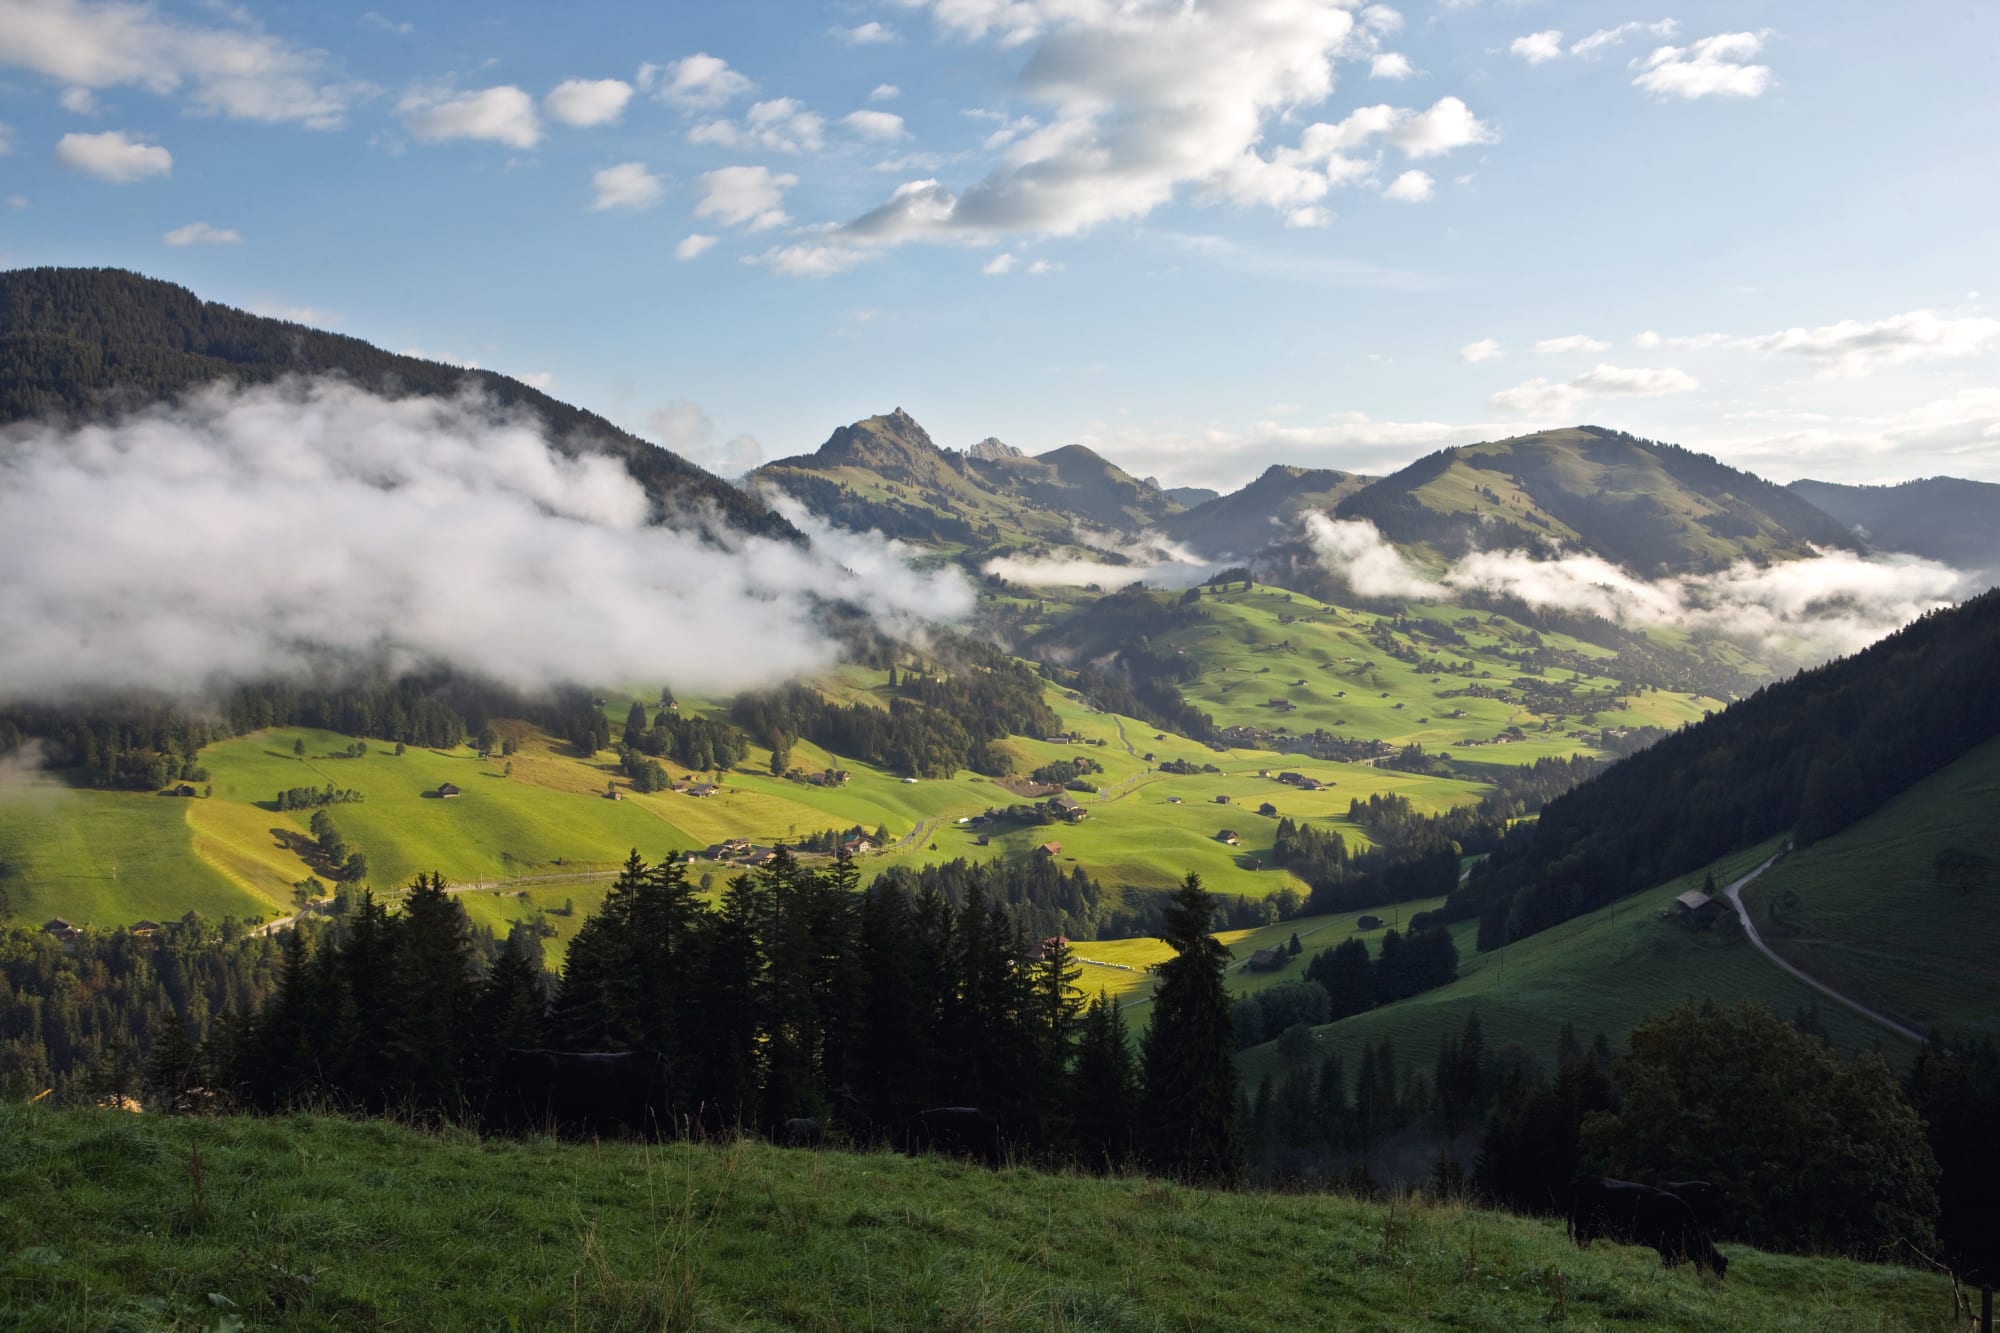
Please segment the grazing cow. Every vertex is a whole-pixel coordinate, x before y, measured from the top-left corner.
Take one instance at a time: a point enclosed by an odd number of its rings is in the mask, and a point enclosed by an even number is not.
[[[1654,1248],[1668,1268],[1691,1259],[1699,1269],[1708,1268],[1720,1278],[1726,1274],[1727,1260],[1715,1248],[1692,1208],[1679,1196],[1653,1187],[1615,1179],[1580,1177],[1573,1184],[1567,1232],[1581,1249],[1597,1238]]]
[[[670,1099],[665,1061],[653,1052],[580,1052],[504,1049],[488,1102],[488,1120],[501,1127],[518,1131],[585,1137],[624,1133],[646,1136],[664,1134],[671,1122]]]
[[[1005,1164],[1004,1141],[998,1119],[979,1107],[938,1107],[920,1111],[911,1117],[906,1127],[904,1151],[911,1156],[932,1152],[975,1159],[996,1170]]]
[[[796,1117],[785,1120],[778,1140],[782,1146],[811,1148],[819,1146],[822,1139],[822,1131],[819,1120],[813,1117]]]
[[[1717,1229],[1722,1219],[1724,1197],[1721,1188],[1708,1181],[1662,1181],[1660,1188],[1679,1197],[1688,1204],[1703,1227],[1713,1233]]]

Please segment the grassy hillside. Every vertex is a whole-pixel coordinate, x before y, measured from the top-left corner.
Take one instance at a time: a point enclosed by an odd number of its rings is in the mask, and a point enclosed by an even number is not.
[[[1594,427],[1578,427],[1459,447],[1428,456],[1340,502],[1340,517],[1370,519],[1391,541],[1452,556],[1472,547],[1561,545],[1590,550],[1644,575],[1718,568],[1745,558],[1758,561],[1808,555],[1813,543],[1851,548],[1857,544],[1846,526],[1785,489],[1701,455]]]
[[[2000,862],[2000,740],[1991,741],[1924,780],[1847,830],[1787,857],[1746,891],[1745,899],[1764,938],[1794,965],[1863,1002],[1920,1026],[2000,1036],[2000,875],[1966,895],[1938,886],[1931,862],[1942,848],[1956,845]]]
[[[1832,1040],[1845,1051],[1881,1044],[1895,1061],[1914,1054],[1915,1047],[1820,996],[1758,954],[1731,917],[1702,932],[1659,916],[1680,892],[1702,886],[1703,870],[1491,952],[1475,953],[1470,929],[1460,935],[1460,978],[1450,985],[1317,1029],[1322,1051],[1339,1054],[1353,1071],[1363,1044],[1390,1038],[1400,1058],[1428,1067],[1441,1036],[1458,1034],[1468,1013],[1478,1012],[1489,1050],[1514,1043],[1541,1060],[1552,1057],[1562,1025],[1571,1023],[1585,1039],[1602,1029],[1617,1047],[1642,1018],[1685,1000],[1756,1000],[1784,1018],[1815,1005]],[[1779,839],[1725,858],[1710,868],[1719,886],[1748,871],[1778,849]],[[1248,1081],[1279,1068],[1273,1043],[1246,1051],[1241,1063]]]
[[[1146,1180],[1056,1177],[876,1154],[786,1151],[746,1142],[723,1148],[493,1141],[320,1117],[202,1121],[0,1106],[0,1303],[12,1328],[812,1329],[1382,1330],[1418,1327],[1741,1330],[1923,1330],[1947,1328],[1948,1281],[1915,1271],[1728,1248],[1726,1282],[1663,1270],[1651,1251],[1603,1244],[1578,1252],[1558,1224],[1415,1200],[1384,1205],[1323,1196],[1215,1193]]]

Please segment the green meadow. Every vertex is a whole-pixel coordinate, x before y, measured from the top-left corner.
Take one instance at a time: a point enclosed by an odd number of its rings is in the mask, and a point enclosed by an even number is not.
[[[1841,1260],[1772,1255],[1729,1244],[1726,1281],[1663,1269],[1653,1251],[1604,1243],[1576,1250],[1558,1220],[1522,1218],[1414,1196],[1380,1203],[1327,1195],[1209,1191],[1138,1177],[1061,1176],[875,1153],[784,1150],[745,1140],[718,1146],[492,1140],[321,1116],[196,1120],[0,1105],[0,1303],[10,1328],[690,1330],[1097,1330],[1101,1333],[1163,1333],[1167,1330],[1652,1329],[1729,1333],[1909,1333],[1950,1328],[1951,1284],[1939,1274]]]
[[[1468,1014],[1478,1012],[1489,1050],[1513,1043],[1545,1062],[1552,1057],[1563,1024],[1572,1024],[1584,1041],[1601,1029],[1616,1047],[1644,1017],[1687,1000],[1758,1001],[1785,1018],[1815,1006],[1831,1039],[1845,1051],[1880,1045],[1897,1061],[1915,1053],[1907,1041],[1828,1000],[1757,953],[1731,916],[1707,930],[1693,930],[1660,915],[1680,892],[1703,885],[1704,870],[1621,900],[1531,937],[1483,954],[1474,952],[1475,922],[1453,927],[1460,951],[1460,977],[1447,986],[1319,1028],[1315,1034],[1322,1051],[1339,1055],[1354,1069],[1363,1044],[1390,1039],[1401,1060],[1428,1066],[1441,1036],[1458,1034]],[[1710,868],[1719,886],[1752,869],[1779,847],[1776,839],[1720,860]],[[1248,1082],[1281,1068],[1272,1042],[1246,1052],[1239,1063]]]
[[[1743,894],[1763,937],[1795,966],[1871,1006],[1918,1026],[2000,1036],[2000,1015],[1992,1000],[2000,981],[2000,871],[1989,871],[1984,883],[1963,894],[1938,885],[1932,859],[1946,846],[1958,846],[2000,864],[2000,741],[1989,741],[1955,763],[1933,774],[1857,824],[1784,859]]]

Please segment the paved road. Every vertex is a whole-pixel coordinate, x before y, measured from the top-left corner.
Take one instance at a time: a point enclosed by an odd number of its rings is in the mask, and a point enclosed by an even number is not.
[[[1774,855],[1748,873],[1725,887],[1722,892],[1732,904],[1751,943],[1774,964],[1822,994],[1903,1038],[1922,1044],[1926,1039],[1925,1034],[1862,1004],[1805,973],[1771,949],[1760,936],[1741,897],[1742,889],[1762,874],[1779,858]]]

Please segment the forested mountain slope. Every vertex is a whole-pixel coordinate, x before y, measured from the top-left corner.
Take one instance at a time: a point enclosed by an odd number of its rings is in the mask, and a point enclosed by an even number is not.
[[[210,383],[261,384],[290,375],[341,375],[379,394],[452,396],[475,389],[500,407],[530,411],[544,423],[552,442],[567,453],[594,452],[617,456],[660,506],[711,505],[734,527],[771,536],[797,536],[791,525],[769,508],[680,457],[510,377],[391,353],[361,340],[204,301],[179,285],[118,269],[36,268],[0,272],[0,425],[34,419],[92,419],[143,407]]]
[[[1279,464],[1272,467],[1241,489],[1210,500],[1169,519],[1164,526],[1168,534],[1213,557],[1246,556],[1296,531],[1301,514],[1309,510],[1329,510],[1370,483],[1373,479],[1331,469],[1306,468]]]
[[[1483,948],[1525,936],[1790,829],[1802,848],[1841,830],[2000,732],[2000,699],[1991,688],[1992,665],[2000,659],[2000,590],[1932,614],[1853,656],[1798,674],[1668,737],[1547,805],[1534,826],[1521,826],[1451,900],[1446,910],[1455,919],[1480,916]]]
[[[1474,549],[1562,547],[1592,551],[1644,577],[1716,569],[1742,559],[1763,560],[1808,555],[1814,545],[1858,549],[1861,544],[1847,526],[1782,488],[1696,452],[1595,427],[1584,426],[1447,449],[1428,456],[1340,501],[1338,517],[1371,520],[1390,541],[1455,556]]]
[[[1787,489],[1861,532],[1871,544],[1886,549],[1912,553],[1992,575],[2000,571],[2000,484],[1949,477],[1932,477],[1889,486],[1844,485],[1807,479],[1792,482]]]

